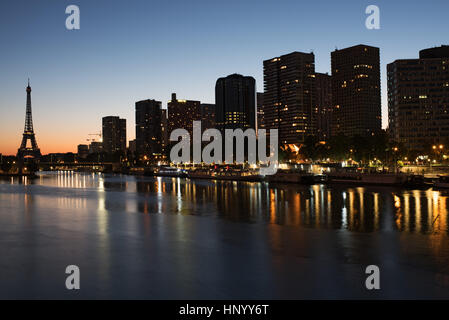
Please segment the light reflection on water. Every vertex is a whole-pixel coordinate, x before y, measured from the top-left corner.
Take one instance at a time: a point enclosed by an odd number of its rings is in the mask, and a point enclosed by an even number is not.
[[[45,207],[50,198],[60,208],[82,209],[95,206],[104,232],[107,224],[107,213],[111,211],[138,212],[146,214],[172,214],[212,216],[238,222],[257,222],[319,229],[323,228],[338,229],[356,232],[383,232],[394,231],[406,233],[447,235],[449,233],[447,203],[449,193],[430,189],[426,191],[400,189],[385,187],[350,187],[317,185],[309,186],[290,184],[276,184],[224,181],[182,179],[178,178],[146,177],[60,172],[43,174],[36,180],[22,180],[15,178],[1,181],[2,194],[0,199],[5,202],[7,193],[10,201],[17,201],[18,194],[23,194],[25,208],[32,205]],[[40,202],[35,201],[34,196],[39,196]]]
[[[36,180],[0,179],[0,268],[3,277],[0,281],[0,297],[59,297],[70,294],[62,285],[60,277],[68,264],[79,264],[83,271],[86,297],[217,298],[318,298],[372,296],[359,284],[365,281],[364,266],[371,264],[381,265],[385,297],[448,297],[449,291],[449,249],[447,215],[447,193],[433,190],[422,191],[380,187],[347,187],[339,186],[251,183],[239,182],[58,172],[43,174]],[[29,288],[29,283],[35,284],[29,296],[22,288]],[[415,285],[413,292],[407,284]]]

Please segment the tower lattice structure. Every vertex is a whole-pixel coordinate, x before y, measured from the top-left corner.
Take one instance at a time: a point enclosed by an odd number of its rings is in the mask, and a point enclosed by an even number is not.
[[[35,135],[33,127],[32,115],[31,102],[31,89],[30,84],[28,79],[28,85],[26,89],[27,94],[26,111],[25,124],[23,136],[21,144],[18,150],[17,157],[21,160],[32,158],[34,159],[38,159],[41,157],[41,153],[36,141]]]

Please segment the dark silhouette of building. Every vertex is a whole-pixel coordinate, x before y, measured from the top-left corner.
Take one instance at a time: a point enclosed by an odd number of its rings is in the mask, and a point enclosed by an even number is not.
[[[320,73],[316,73],[315,82],[316,90],[317,120],[317,134],[318,138],[322,141],[326,141],[330,138],[331,134],[332,105],[332,91],[331,76],[327,74]]]
[[[132,154],[136,153],[137,152],[136,145],[136,139],[132,139],[134,140],[129,140],[128,145],[128,151]]]
[[[257,112],[256,110],[257,116],[257,128],[259,129],[263,129],[265,128],[264,119],[264,115],[263,104],[264,98],[263,100],[264,95],[263,93],[257,92],[256,98]]]
[[[71,152],[67,152],[69,153],[50,153],[43,156],[42,155],[42,160],[43,162],[60,163],[71,163],[75,162],[76,155]]]
[[[201,106],[201,122],[202,130],[203,132],[208,129],[212,129],[216,127],[216,121],[215,123],[216,113],[216,108],[215,104],[206,104],[202,103]]]
[[[89,153],[89,146],[85,144],[79,144],[77,148],[77,152],[78,158],[85,159],[88,157]]]
[[[18,150],[17,157],[20,161],[27,159],[34,159],[38,160],[41,156],[41,153],[36,141],[33,125],[32,117],[31,100],[31,88],[28,79],[28,84],[26,88],[27,95],[26,106],[26,114],[24,131],[22,141],[20,146]]]
[[[291,52],[291,53],[263,61],[264,69],[264,124],[266,129],[278,129],[279,139],[280,145],[285,144],[298,145],[302,144],[308,135],[314,135],[316,131],[316,108],[314,88],[315,82],[315,76],[314,53]]]
[[[109,116],[103,117],[102,122],[103,151],[107,153],[111,154],[119,152],[126,152],[126,119],[122,119],[116,116]]]
[[[181,100],[176,98],[176,93],[173,93],[171,99],[168,103],[167,107],[168,111],[168,129],[169,127],[168,137],[170,137],[171,132],[176,129],[183,129],[187,130],[191,138],[193,131],[193,121],[201,121],[202,117],[201,106],[201,102],[192,100]]]
[[[162,140],[162,153],[165,157],[166,156],[168,151],[169,145],[169,137],[168,118],[167,109],[161,109],[161,120]]]
[[[96,141],[92,141],[89,145],[89,154],[91,154],[96,153],[94,154],[102,153],[103,151],[103,143],[101,142]]]
[[[255,78],[248,76],[244,76],[237,74],[233,74],[226,77],[219,78],[216,82],[215,90],[216,110],[216,125],[218,130],[231,129],[235,129],[239,128],[244,130],[248,128],[256,129],[256,103]]]
[[[380,63],[379,48],[363,45],[359,45],[331,52],[332,84],[333,114],[332,115],[332,135],[343,134],[347,136],[364,136],[381,131],[381,111],[380,76]]]
[[[164,159],[163,146],[163,111],[160,101],[152,100],[144,100],[135,103],[136,110],[136,150],[139,155],[147,160],[154,161],[159,161]]]
[[[449,46],[447,45],[443,45],[439,47],[435,47],[421,50],[419,54],[420,59],[438,59],[449,58]]]
[[[408,149],[427,150],[434,144],[447,144],[449,140],[449,45],[435,48],[431,48],[420,51],[420,59],[403,59],[395,61],[387,65],[388,87],[389,131],[391,136],[395,141],[403,143]]]

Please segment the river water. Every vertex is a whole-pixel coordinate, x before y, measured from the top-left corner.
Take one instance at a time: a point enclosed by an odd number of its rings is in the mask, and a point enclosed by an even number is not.
[[[408,190],[385,187],[360,187],[256,183],[62,172],[40,173],[37,179],[24,181],[14,178],[0,180],[0,298],[63,298],[222,299],[413,298],[449,298],[449,255],[448,192],[429,190]],[[367,290],[365,269],[370,264],[380,268],[380,290]],[[77,265],[80,270],[80,290],[66,290],[67,265]]]

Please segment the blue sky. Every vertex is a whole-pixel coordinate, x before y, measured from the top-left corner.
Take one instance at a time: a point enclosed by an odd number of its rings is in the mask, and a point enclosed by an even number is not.
[[[77,143],[85,143],[89,133],[101,131],[101,116],[118,115],[128,120],[128,139],[134,138],[134,102],[143,99],[153,98],[166,103],[173,91],[182,99],[192,99],[213,103],[215,79],[235,72],[255,77],[258,91],[263,91],[263,60],[294,51],[315,52],[316,72],[330,72],[330,51],[362,43],[380,47],[382,75],[383,117],[386,125],[386,64],[396,59],[417,57],[420,49],[448,43],[449,19],[449,1],[358,0],[336,1],[259,1],[245,0],[217,1],[213,0],[167,1],[41,0],[37,1],[7,0],[0,4],[0,127],[0,153],[14,153],[20,143],[24,120],[26,78],[31,77],[34,121],[38,142],[44,152],[75,151]],[[81,13],[81,30],[68,31],[65,27],[65,7],[71,4],[79,5]],[[371,4],[379,5],[381,14],[381,30],[367,30],[365,26],[365,8]]]

